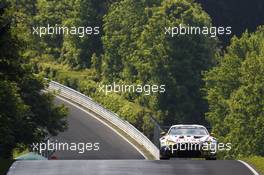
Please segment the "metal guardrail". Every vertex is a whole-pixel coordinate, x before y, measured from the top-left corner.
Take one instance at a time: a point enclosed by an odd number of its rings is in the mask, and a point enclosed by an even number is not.
[[[147,150],[158,160],[159,158],[159,149],[142,133],[127,121],[124,120],[120,118],[117,114],[106,109],[102,106],[83,94],[75,90],[56,82],[52,81],[50,81],[48,90],[51,91],[55,91],[59,93],[59,95],[76,103],[92,111],[98,115],[102,117],[123,131],[136,141],[136,142],[142,146]]]

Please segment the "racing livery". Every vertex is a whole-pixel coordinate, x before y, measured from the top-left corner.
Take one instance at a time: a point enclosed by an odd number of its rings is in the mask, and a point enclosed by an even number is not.
[[[160,139],[160,159],[169,159],[172,157],[187,157],[200,158],[204,158],[207,160],[216,160],[217,142],[216,138],[215,138],[209,134],[209,133],[205,127],[201,125],[172,125],[167,133],[163,133],[163,135]]]

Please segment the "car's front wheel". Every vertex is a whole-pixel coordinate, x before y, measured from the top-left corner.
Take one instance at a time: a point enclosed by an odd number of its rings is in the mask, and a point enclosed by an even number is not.
[[[170,155],[169,150],[167,146],[163,146],[162,148],[161,146],[160,153],[160,160],[169,160],[170,159]]]

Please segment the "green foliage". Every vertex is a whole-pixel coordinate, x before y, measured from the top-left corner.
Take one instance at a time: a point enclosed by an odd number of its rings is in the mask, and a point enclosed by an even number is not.
[[[14,32],[10,26],[14,26],[9,22],[13,19],[12,10],[4,6],[3,12],[1,10],[0,27],[1,31],[0,36],[0,61],[1,65],[0,78],[0,140],[1,152],[0,157],[10,158],[12,155],[12,150],[17,147],[27,147],[36,141],[40,141],[45,138],[48,134],[55,135],[60,131],[65,130],[66,126],[65,115],[66,117],[66,109],[62,106],[55,106],[52,102],[54,97],[50,94],[40,92],[44,88],[44,84],[42,78],[37,76],[32,73],[31,67],[27,62],[27,60],[22,59],[19,53],[24,49],[20,46],[23,41],[17,39],[19,38]]]
[[[165,34],[165,27],[172,27],[182,25],[209,27],[213,24],[220,26],[232,25],[234,34],[241,34],[247,27],[251,32],[262,19],[263,3],[257,0],[252,3],[241,1],[239,10],[234,10],[238,3],[234,1],[171,0],[63,0],[59,1],[51,0],[6,0],[10,6],[10,10],[6,11],[0,9],[1,16],[0,21],[0,71],[0,97],[2,102],[0,120],[0,142],[10,140],[9,148],[17,147],[17,143],[26,144],[44,137],[46,133],[55,134],[59,131],[64,129],[65,124],[64,119],[65,111],[64,107],[55,107],[51,104],[52,99],[51,95],[38,92],[45,87],[40,76],[50,77],[66,85],[84,93],[130,122],[150,137],[153,127],[150,123],[150,116],[153,116],[164,125],[169,125],[179,123],[192,123],[205,124],[209,122],[220,141],[231,142],[233,147],[229,154],[229,158],[244,155],[263,155],[263,110],[263,42],[263,27],[253,34],[246,33],[240,38],[234,37],[231,43],[223,57],[219,56],[218,45],[218,39],[214,39],[204,35],[190,35],[171,37]],[[134,93],[113,94],[106,95],[97,91],[100,83],[114,83],[122,84],[149,84],[166,85],[166,93],[147,95]],[[47,26],[47,24],[65,26],[83,26],[100,27],[100,34],[96,36],[87,36],[81,37],[70,35],[58,35],[32,36],[32,26]],[[213,21],[203,10],[201,6],[194,2],[200,2],[212,17]],[[15,132],[25,134],[25,140],[19,140]],[[207,100],[210,104],[206,122],[204,115],[208,110]],[[39,77],[33,75],[32,71],[39,73]],[[202,73],[206,71],[204,81],[202,79]],[[21,126],[25,128],[24,132],[20,131]],[[244,21],[241,25],[241,15]],[[222,38],[226,45],[226,38]],[[219,14],[224,15],[219,18]]]
[[[228,142],[232,143],[232,149],[229,153],[229,156],[236,156],[240,155],[244,156],[253,155],[263,155],[264,153],[262,148],[264,144],[264,120],[263,116],[264,106],[263,96],[264,72],[264,51],[263,47],[264,39],[264,28],[260,27],[257,32],[250,34],[246,33],[239,39],[235,37],[232,40],[231,44],[228,48],[227,52],[219,62],[218,66],[214,68],[205,74],[206,87],[207,93],[207,98],[209,102],[210,110],[207,114],[209,120],[213,127],[214,132],[220,137],[222,141]]]
[[[92,37],[85,35],[82,39],[78,36],[74,36],[68,35],[69,36],[64,36],[64,39],[62,48],[61,57],[60,59],[64,61],[65,63],[77,68],[80,67],[90,67],[90,60],[93,53],[93,49],[97,48],[92,46],[96,44],[90,38]],[[66,26],[72,27],[73,26],[79,26],[84,27],[89,26],[94,27],[95,24],[94,20],[96,20],[96,13],[92,7],[91,1],[87,1],[80,0],[76,1],[72,1],[74,2],[74,6],[72,8],[72,14],[68,16],[68,19],[65,19],[62,24]]]
[[[242,160],[246,161],[248,163],[253,167],[255,168],[253,169],[256,169],[259,174],[260,172],[260,175],[264,175],[264,166],[263,161],[264,163],[264,157],[256,156],[251,156],[253,157],[242,158]]]
[[[60,1],[50,0],[23,0],[19,1],[13,0],[8,0],[14,10],[14,14],[16,22],[16,26],[14,30],[18,37],[26,42],[27,46],[23,53],[23,56],[29,59],[35,58],[42,59],[48,58],[55,61],[66,64],[76,69],[90,67],[91,65],[91,58],[94,53],[99,55],[102,51],[101,35],[102,21],[103,15],[106,13],[109,3],[104,0],[100,1],[90,0],[64,0]],[[44,35],[40,37],[37,35],[32,35],[33,27],[47,27],[48,25],[54,27],[54,26],[79,27],[100,27],[100,34],[94,36],[85,35],[81,38],[76,35]]]
[[[57,23],[59,25],[61,24],[63,19],[67,18],[67,15],[70,11],[72,4],[68,2],[68,3],[64,1],[53,1],[42,0],[40,1],[35,1],[35,4],[37,12],[28,17],[32,19],[33,23],[27,27],[31,29],[32,32],[32,27],[45,27],[49,24],[54,27]],[[40,37],[36,35],[32,37],[36,38],[34,43],[38,48],[36,48],[39,53],[37,54],[40,58],[42,54],[46,54],[51,56],[52,58],[57,59],[59,56],[62,43],[62,36],[58,35],[47,35]],[[35,49],[34,47],[31,49]]]
[[[125,0],[117,3],[112,4],[108,14],[104,18],[104,34],[102,38],[103,42],[104,49],[103,62],[103,75],[108,81],[112,81],[122,79],[130,80],[130,79],[134,80],[135,73],[135,66],[133,63],[133,53],[137,48],[136,40],[137,42],[147,20],[147,14],[145,13],[145,9],[150,2],[141,0],[137,1],[129,0]]]
[[[68,9],[67,18],[62,18],[60,24],[64,26],[68,26],[70,27],[74,26],[87,27],[99,27],[100,33],[97,35],[90,35],[92,36],[86,35],[81,38],[78,36],[64,36],[61,49],[59,58],[60,61],[69,65],[74,68],[86,68],[91,66],[91,58],[93,54],[98,54],[102,52],[102,44],[100,39],[102,30],[102,18],[106,11],[108,6],[105,0],[97,2],[93,0],[81,0],[75,1],[71,0],[67,0],[66,4],[70,4],[70,8],[66,7]]]
[[[103,74],[106,80],[110,82],[117,81],[124,83],[155,84],[165,84],[167,89],[166,93],[147,97],[133,95],[131,99],[136,101],[140,104],[156,111],[161,111],[164,123],[167,124],[183,122],[196,123],[205,123],[204,112],[207,111],[207,104],[202,98],[200,90],[202,86],[201,72],[208,69],[213,65],[216,48],[216,40],[208,37],[199,35],[171,37],[165,35],[165,27],[173,27],[181,24],[197,26],[210,26],[210,18],[200,7],[192,1],[180,0],[175,1],[171,0],[164,1],[160,4],[156,2],[157,8],[152,1],[152,7],[145,1],[134,1],[126,0],[112,5],[109,12],[104,19],[105,23],[103,40],[105,52],[103,59]]]

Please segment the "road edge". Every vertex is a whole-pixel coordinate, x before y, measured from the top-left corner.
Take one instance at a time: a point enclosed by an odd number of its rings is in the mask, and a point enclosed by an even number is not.
[[[241,160],[236,160],[241,163],[245,166],[255,175],[260,175],[256,170],[247,163]]]
[[[131,140],[133,140],[135,143],[136,141],[128,135],[125,136],[125,132],[117,128],[104,119],[102,117],[98,116],[88,109],[78,104],[77,104],[69,99],[66,98],[61,96],[58,94],[56,94],[56,97],[64,101],[65,101],[70,104],[79,109],[88,114],[92,117],[94,118],[103,124],[108,127],[122,138],[127,142],[134,148],[147,160],[154,160],[154,159],[151,155],[150,157],[150,153],[144,153],[148,150],[144,150],[144,151],[139,148],[139,143],[138,145],[134,144]],[[124,133],[121,133],[122,132]]]

